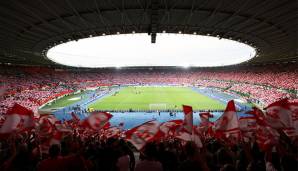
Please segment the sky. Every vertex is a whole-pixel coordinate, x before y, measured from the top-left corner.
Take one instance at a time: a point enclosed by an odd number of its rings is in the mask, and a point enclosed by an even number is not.
[[[143,66],[179,66],[183,67],[222,66],[236,64],[249,60],[255,56],[255,50],[251,46],[231,40],[225,39],[220,39],[215,37],[195,35],[177,34],[171,34],[163,33],[157,35],[156,43],[152,44],[150,36],[147,34],[126,34],[102,36],[82,39],[77,41],[72,41],[55,46],[48,51],[47,56],[49,59],[57,63],[70,66],[81,67],[99,68],[104,67],[120,67]]]

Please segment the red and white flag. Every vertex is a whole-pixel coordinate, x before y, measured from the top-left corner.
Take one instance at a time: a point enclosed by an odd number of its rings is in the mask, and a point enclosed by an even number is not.
[[[267,120],[269,125],[274,128],[277,129],[285,128],[289,128],[293,127],[292,116],[292,112],[290,111],[289,104],[287,99],[284,99],[277,101],[269,105],[265,108],[266,110],[266,120]]]
[[[165,122],[160,125],[160,130],[164,135],[165,137],[172,136],[175,134],[176,129],[182,125],[183,124],[183,120],[173,120]]]
[[[278,132],[274,129],[269,126],[262,126],[258,125],[257,127],[256,134],[256,141],[259,147],[262,151],[267,151],[271,149],[272,147],[278,143],[279,136],[280,136]]]
[[[233,137],[236,138],[240,138],[240,132],[238,119],[236,111],[236,108],[233,100],[232,100],[230,101],[229,101],[225,110],[221,117],[215,122],[215,129],[217,133],[217,135],[221,136],[225,136],[225,138]]]
[[[190,133],[192,133],[193,125],[193,110],[191,106],[183,105],[184,119],[184,124],[183,122],[184,128],[184,129]]]
[[[208,127],[209,123],[209,118],[212,118],[214,116],[210,113],[208,112],[204,112],[199,114],[201,120],[200,125],[202,126],[207,125]]]
[[[104,135],[106,138],[119,137],[121,132],[121,129],[115,126],[113,127],[111,127],[109,128],[104,131]]]
[[[267,126],[268,124],[266,120],[265,116],[262,110],[261,110],[256,107],[251,108],[254,110],[246,112],[246,114],[250,114],[254,116],[256,120],[256,123],[259,125],[263,126]]]
[[[160,123],[154,120],[153,121],[149,121],[132,129],[125,132],[126,138],[129,141],[139,150],[140,150],[144,147],[146,143],[156,139],[159,139],[161,136],[161,132],[160,134],[159,129]]]
[[[208,112],[203,112],[205,113],[201,113],[199,114],[201,122],[200,123],[198,128],[201,133],[203,133],[203,135],[207,135],[209,132],[213,124],[213,123],[208,120],[214,116],[212,114]]]
[[[39,122],[40,121],[44,119],[46,119],[53,125],[58,121],[60,121],[52,114],[41,114],[39,118]]]
[[[26,108],[18,104],[14,104],[14,106],[8,110],[5,116],[5,120],[1,128],[0,129],[0,133],[1,135],[5,135],[9,134],[13,132],[18,132],[34,128],[35,124],[34,115],[33,111]]]
[[[198,130],[196,129],[192,129],[192,133],[190,133],[184,129],[182,129],[177,132],[176,131],[175,138],[176,138],[186,142],[187,141],[191,141],[195,143],[198,148],[201,148],[203,146],[200,138],[200,134]]]
[[[55,132],[54,132],[52,136],[45,141],[45,142],[41,144],[41,152],[47,154],[49,150],[50,146],[54,145],[55,144],[61,145],[60,144],[63,137],[63,133],[57,131]]]
[[[289,103],[289,108],[290,110],[292,115],[293,127],[295,129],[295,133],[297,137],[298,135],[298,102],[291,102],[293,103]]]
[[[111,119],[113,115],[109,114],[111,113],[103,112],[95,112],[91,113],[83,122],[82,120],[81,126],[92,129],[93,130],[99,130]]]
[[[73,131],[71,127],[66,124],[65,124],[60,121],[56,121],[54,125],[57,131],[63,133],[69,133]]]
[[[253,117],[243,117],[239,118],[239,127],[241,131],[252,131],[256,130],[257,123],[256,121],[256,117],[252,116]]]
[[[37,127],[36,125],[36,130],[40,138],[46,138],[50,137],[53,133],[54,130],[53,125],[54,124],[51,124],[49,120],[45,117],[41,117],[38,122]]]

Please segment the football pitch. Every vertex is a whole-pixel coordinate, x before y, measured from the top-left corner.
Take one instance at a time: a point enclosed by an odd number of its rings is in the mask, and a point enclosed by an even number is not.
[[[98,100],[92,104],[87,107],[97,110],[111,110],[115,111],[120,110],[145,110],[181,110],[183,104],[192,106],[194,110],[224,110],[225,105],[218,101],[198,93],[187,87],[126,87],[121,89],[116,93]]]

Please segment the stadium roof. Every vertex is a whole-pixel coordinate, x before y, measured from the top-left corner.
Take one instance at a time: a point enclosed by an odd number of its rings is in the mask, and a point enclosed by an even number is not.
[[[173,33],[196,34],[207,35],[236,40],[250,45],[254,47],[258,50],[258,56],[249,61],[250,64],[261,63],[267,63],[279,61],[284,62],[289,62],[298,58],[297,37],[298,9],[296,0],[239,0],[235,1],[219,0],[88,0],[84,1],[72,0],[53,0],[49,1],[43,0],[28,1],[16,0],[11,0],[7,1],[0,1],[0,62],[4,63],[38,65],[57,65],[45,57],[46,52],[49,48],[61,43],[88,37],[114,34],[133,33],[148,33],[154,43],[156,34],[161,32]]]

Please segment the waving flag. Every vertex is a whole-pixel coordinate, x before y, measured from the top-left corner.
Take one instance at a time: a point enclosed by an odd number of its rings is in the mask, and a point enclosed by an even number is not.
[[[259,126],[258,124],[256,132],[256,141],[258,145],[262,151],[267,151],[271,149],[271,147],[272,147],[278,143],[279,136],[280,136],[278,132],[274,129],[269,126]]]
[[[286,99],[282,99],[271,104],[266,107],[266,119],[271,127],[278,129],[285,128],[289,128],[293,127],[292,116],[291,109],[290,111],[288,100]]]
[[[212,118],[214,116],[210,113],[208,112],[204,112],[199,114],[201,120],[200,124],[201,126],[205,125],[209,125],[209,118]]]
[[[169,136],[174,135],[175,132],[178,127],[179,127],[183,124],[183,120],[173,120],[165,122],[160,125],[160,130],[164,135],[165,137]]]
[[[289,103],[289,108],[291,112],[293,124],[294,130],[295,128],[296,136],[298,136],[298,102],[295,103],[294,101],[293,103]]]
[[[256,123],[259,125],[263,126],[267,126],[268,124],[265,118],[265,116],[263,112],[259,109],[256,107],[251,108],[253,109],[252,111],[248,111],[247,114],[250,114],[254,116],[256,120]]]
[[[190,133],[192,133],[193,123],[193,110],[191,106],[183,105],[184,119],[184,124],[183,122],[184,128],[184,129]]]
[[[207,136],[208,133],[209,135],[212,125],[214,124],[208,120],[214,116],[210,113],[208,112],[204,112],[199,114],[201,121],[198,128],[200,132]]]
[[[58,120],[53,114],[41,114],[39,118],[39,121],[41,121],[45,119],[49,121],[50,123],[54,125]]]
[[[91,113],[84,121],[82,121],[81,125],[84,127],[89,128],[94,130],[98,130],[104,127],[104,126],[112,117],[113,116],[109,113],[105,112],[95,112]]]
[[[6,133],[6,135],[16,131],[17,132],[18,132],[29,129],[34,128],[35,124],[34,116],[33,111],[26,108],[18,104],[14,104],[14,106],[8,110],[5,116],[5,120],[1,128],[0,129],[0,134],[5,135]]]
[[[255,124],[257,124],[256,121],[256,117],[252,116],[254,117],[243,117],[239,118],[239,127],[241,131],[251,131],[255,130],[257,125]]]
[[[223,114],[215,123],[215,129],[217,133],[218,136],[225,136],[225,138],[230,138],[228,137],[232,136],[235,138],[240,138],[240,133],[239,124],[236,111],[236,108],[233,100],[229,101],[225,110]]]
[[[104,135],[106,138],[119,137],[120,133],[121,133],[121,129],[115,126],[113,127],[111,127],[107,129],[104,131]]]
[[[54,130],[53,125],[54,124],[51,124],[49,120],[45,117],[41,117],[38,122],[38,125],[36,127],[37,132],[40,138],[46,138],[50,137],[53,133]]]
[[[126,138],[129,141],[139,150],[140,150],[144,147],[146,143],[151,141],[155,139],[159,139],[161,135],[159,131],[159,129],[160,123],[154,120],[153,121],[149,121],[145,123],[125,132]]]

